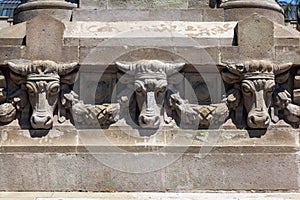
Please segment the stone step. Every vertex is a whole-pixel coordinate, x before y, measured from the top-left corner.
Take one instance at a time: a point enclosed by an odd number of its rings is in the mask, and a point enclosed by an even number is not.
[[[164,8],[154,9],[141,8],[135,7],[136,8],[128,9],[121,8],[113,9],[93,9],[89,8],[83,9],[74,9],[72,21],[101,21],[105,22],[128,21],[160,21],[158,20],[167,21],[193,21],[200,22],[204,21],[208,22],[213,21],[224,21],[224,9],[199,8],[187,9],[188,8],[178,9],[169,9],[168,7]]]
[[[80,8],[99,8],[103,9],[128,8],[163,8],[161,7],[168,8],[192,8],[215,7],[216,5],[216,0],[158,0],[160,1],[154,0],[142,0],[144,1],[138,0],[81,0],[80,3]]]
[[[173,200],[177,199],[186,200],[216,200],[214,199],[231,200],[235,199],[244,200],[273,200],[296,199],[300,199],[300,193],[127,193],[88,193],[80,192],[72,193],[36,192],[26,192],[28,193],[20,192],[16,192],[12,193],[8,192],[1,192],[0,196],[2,200],[105,200],[123,200],[121,199],[128,200]]]

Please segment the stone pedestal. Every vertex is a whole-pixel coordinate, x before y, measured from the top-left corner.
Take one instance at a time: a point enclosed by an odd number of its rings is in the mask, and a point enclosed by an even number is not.
[[[299,189],[299,131],[283,130],[269,131],[261,138],[249,138],[247,131],[237,130],[218,130],[194,131],[173,129],[169,130],[161,130],[155,136],[147,137],[138,137],[138,132],[134,130],[85,130],[76,130],[70,127],[55,127],[45,138],[30,138],[30,131],[2,127],[1,133],[0,174],[1,178],[0,191],[133,191],[137,192],[150,191],[179,191],[183,192],[204,190],[267,191],[295,191]]]
[[[262,15],[274,22],[276,22],[280,24],[284,24],[284,17],[282,8],[273,0],[263,0],[265,1],[257,0],[229,0],[222,4],[222,6],[224,9],[224,13],[225,21],[238,21],[243,19],[255,13]]]
[[[72,12],[72,8],[76,8],[76,4],[71,4],[73,3],[66,2],[63,0],[30,0],[26,3],[22,4],[15,10],[14,19],[14,24],[20,23],[32,19],[37,16],[41,14],[46,14],[56,18],[56,19],[69,21],[71,20]]]

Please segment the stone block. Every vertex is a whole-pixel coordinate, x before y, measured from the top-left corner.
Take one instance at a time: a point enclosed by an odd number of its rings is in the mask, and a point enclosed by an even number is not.
[[[240,57],[239,48],[238,46],[231,46],[229,47],[222,47],[220,48],[221,56],[221,62],[224,63],[236,63],[240,61]]]
[[[235,130],[216,131],[162,130],[156,135],[148,138],[131,135],[133,130],[114,130],[83,130],[55,138],[50,142],[45,142],[46,138],[27,139],[23,134],[8,137],[3,144],[3,136],[1,148],[15,148],[15,152],[2,151],[0,155],[0,174],[1,178],[0,191],[88,191],[92,192],[97,191],[116,192],[129,191],[142,192],[146,191],[159,192],[173,191],[182,192],[205,190],[230,190],[243,191],[247,190],[288,191],[299,189],[298,179],[299,157],[297,152],[299,136],[299,131],[281,130],[269,130],[262,138],[249,138],[247,131]],[[65,150],[67,146],[73,146],[73,151],[62,152],[58,149]],[[32,148],[40,146],[40,149]]]
[[[125,9],[121,8],[119,9],[100,9],[102,10],[94,9],[78,9],[74,10],[73,15],[73,21],[101,21],[105,22],[130,21],[158,21],[156,20],[165,21],[199,21],[197,22],[203,21],[203,9],[171,9],[167,10],[158,8],[159,9]]]
[[[2,64],[6,64],[8,60],[11,60],[17,58],[24,58],[25,56],[25,48],[22,46],[1,46],[0,49],[0,63]]]
[[[79,50],[77,46],[63,46],[62,49],[62,51],[64,55],[61,59],[60,62],[70,63],[73,62],[78,62],[79,60],[79,55],[78,57],[79,51]]]
[[[198,8],[209,7],[210,3],[209,4],[210,0],[188,0],[188,7],[191,8]]]
[[[92,73],[80,73],[80,85],[79,83],[80,89],[80,94],[79,94],[82,100],[86,103],[93,104],[97,104],[97,105],[105,103],[115,102],[115,98],[112,98],[113,91],[116,83],[116,74],[104,73],[99,72],[99,73],[94,72]]]
[[[141,1],[127,0],[108,0],[108,9],[118,9],[123,8],[130,9],[134,8],[134,9],[138,8],[140,9],[159,8],[166,8],[164,7],[173,8],[186,8],[188,7],[188,3],[187,0],[163,0],[159,1],[155,0],[145,0]]]
[[[130,9],[132,10],[120,9],[105,9],[107,10],[101,9],[102,10],[94,9],[75,9],[73,13],[73,21],[97,21],[110,22],[125,21],[142,20],[144,21],[148,20],[149,16],[149,10],[136,10]]]
[[[78,158],[79,163],[79,167],[78,171],[81,171],[79,177],[79,187],[84,191],[108,191],[112,192],[123,191],[137,192],[156,191],[165,191],[163,179],[164,179],[164,170],[159,170],[155,172],[141,173],[133,173],[129,171],[122,171],[118,169],[114,169],[114,166],[111,166],[108,160],[109,158],[118,162],[115,162],[116,165],[122,165],[122,160],[124,165],[128,164],[122,159],[128,158],[126,155],[114,154],[107,155],[103,154],[89,154],[85,155],[79,155]],[[156,155],[148,156],[149,165]]]
[[[274,23],[266,18],[256,14],[254,14],[238,22],[237,31],[237,39],[238,45],[240,49],[240,52],[242,59],[267,59],[274,58]]]
[[[199,190],[216,190],[217,188],[223,190],[272,190],[276,189],[283,190],[298,189],[297,176],[297,165],[295,161],[298,157],[294,154],[277,154],[259,153],[255,154],[240,152],[242,153],[215,154],[199,155],[198,159],[194,154],[186,154],[166,169],[166,184],[167,190],[177,191],[180,190],[188,190],[192,189]],[[291,175],[291,178],[285,178]],[[266,167],[267,166],[272,166],[272,168]]]
[[[103,9],[107,8],[107,2],[109,1],[105,0],[82,0],[84,1],[80,1],[80,8],[92,8]]]
[[[11,26],[1,30],[0,33],[0,45],[21,45],[24,43],[24,39],[26,35],[26,24],[24,23],[20,24],[14,26]]]
[[[61,60],[62,56],[63,36],[65,27],[63,23],[56,19],[47,15],[41,15],[27,22],[26,29],[26,53],[28,59],[37,60],[50,60],[59,62]]]
[[[291,46],[276,46],[275,49],[275,53],[276,61],[281,63],[286,62],[291,62],[295,64],[295,65],[299,65],[300,63],[300,49],[299,47]]]
[[[211,9],[207,8],[209,9],[203,9],[203,21],[208,22],[214,22],[218,21],[223,22],[224,20],[224,10],[222,9]]]

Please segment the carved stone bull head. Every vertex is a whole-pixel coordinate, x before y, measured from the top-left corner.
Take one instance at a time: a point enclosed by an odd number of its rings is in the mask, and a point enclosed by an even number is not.
[[[247,113],[247,125],[251,128],[257,129],[258,128],[267,128],[271,121],[269,113],[269,108],[273,100],[272,96],[275,89],[275,85],[278,83],[283,83],[288,79],[289,75],[288,71],[292,65],[291,63],[283,64],[280,65],[274,64],[268,61],[260,60],[253,60],[240,64],[226,64],[226,69],[222,73],[222,77],[225,82],[232,84],[239,84],[234,88],[239,88],[241,92],[242,96],[242,101],[245,109]]]
[[[127,73],[127,77],[125,82],[132,83],[134,88],[135,96],[135,101],[139,110],[137,114],[138,118],[137,121],[140,127],[145,128],[157,128],[162,125],[165,112],[164,108],[166,96],[167,87],[170,81],[169,77],[182,69],[185,63],[174,63],[176,64],[167,63],[157,60],[143,60],[131,63],[121,62],[116,63],[120,71]]]
[[[54,111],[57,105],[62,84],[70,85],[74,83],[78,67],[78,63],[62,64],[58,64],[52,61],[44,60],[39,60],[37,61],[23,61],[20,63],[8,62],[9,67],[11,70],[11,77],[14,82],[19,85],[23,84],[26,86],[29,100],[32,110],[32,114],[30,118],[30,122],[33,129],[48,129],[52,128],[53,122],[53,117]]]

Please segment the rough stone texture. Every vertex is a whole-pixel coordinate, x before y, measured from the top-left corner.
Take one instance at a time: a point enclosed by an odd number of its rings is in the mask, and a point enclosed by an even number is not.
[[[188,3],[187,0],[170,0],[166,1],[146,0],[142,1],[126,0],[108,0],[108,8],[111,9],[127,8],[128,9],[137,8],[141,9],[158,8],[163,8],[168,7],[169,9],[172,8],[186,8],[188,7]]]
[[[124,46],[123,48],[117,47],[95,47],[91,48],[89,47],[84,47],[80,48],[80,62],[82,62],[82,65],[99,65],[98,69],[101,70],[103,65],[104,69],[109,65],[110,65],[123,55],[125,55],[120,58],[124,57],[127,58],[127,61],[134,61],[138,59],[153,59],[158,58],[162,60],[177,60],[179,59],[176,54],[180,55],[180,58],[193,62],[195,66],[200,66],[197,68],[200,72],[206,70],[207,70],[207,65],[213,65],[219,62],[218,49],[213,47],[203,48],[177,47],[176,48],[160,47],[157,53],[153,52],[155,48],[141,46],[137,48]],[[208,70],[216,71],[216,66]],[[141,57],[143,53],[147,53],[145,57]],[[104,55],[104,52],[109,52],[109,53]],[[172,52],[177,53],[172,55]]]
[[[253,14],[238,23],[237,32],[237,37],[238,45],[240,49],[241,59],[265,59],[274,57],[274,23],[266,18],[255,14]]]
[[[16,58],[16,57],[20,58],[24,58],[25,56],[25,52],[26,52],[24,47],[20,46],[1,46],[0,49],[0,61],[2,64],[7,63],[7,60],[11,60]]]
[[[292,171],[293,176],[297,176],[297,167],[294,162],[289,160],[294,160],[298,157],[294,154],[265,154],[229,153],[227,154],[209,154],[202,158],[196,158],[190,154],[186,154],[176,162],[169,166],[166,172],[166,184],[167,190],[186,190],[190,189],[203,190],[213,190],[217,189],[226,190],[271,190],[276,189],[283,190],[298,189],[298,184],[296,179],[287,179],[286,177],[291,175]],[[265,167],[271,164],[272,165],[272,169]]]
[[[203,7],[207,8],[210,6],[215,6],[215,4],[211,3],[210,4],[210,0],[175,0],[171,1],[163,0],[157,1],[149,0],[136,2],[132,1],[126,1],[106,0],[86,0],[80,2],[80,8],[89,8],[106,9],[108,8],[112,9],[122,7],[129,8],[129,9],[133,7],[133,5],[138,5],[139,7],[146,8],[155,8],[164,6],[166,8],[172,8],[172,7],[176,8],[180,8],[188,6],[188,8],[203,8]],[[109,3],[109,7],[108,6]]]
[[[201,5],[209,1],[119,1],[81,1],[82,7],[74,11],[73,22],[59,22],[48,17],[41,17],[29,22],[25,33],[25,23],[0,31],[1,56],[0,91],[5,91],[4,81],[10,72],[6,64],[8,60],[22,58],[52,60],[59,62],[79,61],[81,65],[80,73],[74,88],[87,103],[74,99],[72,113],[80,119],[88,118],[83,122],[90,130],[81,130],[80,122],[66,121],[67,124],[53,123],[53,129],[47,131],[48,135],[41,138],[31,138],[42,130],[21,130],[17,120],[8,125],[1,126],[0,161],[0,190],[83,191],[181,191],[202,190],[282,190],[286,191],[299,190],[298,176],[299,170],[299,129],[293,129],[285,121],[292,121],[291,125],[297,128],[300,111],[297,98],[298,77],[293,77],[300,62],[299,33],[271,21],[280,22],[282,16],[266,9],[240,9],[241,13],[229,9],[225,10],[225,18],[230,16],[241,17],[255,11],[270,15],[270,20],[260,17],[250,17],[239,22],[237,30],[233,31],[238,22],[214,22],[206,23],[202,21],[223,21],[224,9],[211,9]],[[169,99],[174,105],[174,112],[180,113],[186,121],[192,121],[199,112],[205,117],[217,114],[227,117],[229,108],[239,113],[234,118],[242,121],[253,109],[249,109],[249,105],[269,103],[269,97],[258,102],[254,98],[258,91],[250,98],[243,98],[242,109],[234,110],[234,101],[240,99],[250,89],[238,87],[243,79],[249,82],[248,76],[254,84],[265,89],[262,93],[273,94],[272,87],[266,87],[276,83],[279,90],[287,88],[288,92],[276,91],[273,96],[276,107],[259,109],[265,114],[259,113],[252,118],[262,127],[261,118],[270,115],[276,124],[268,123],[268,130],[244,130],[245,124],[240,129],[220,131],[204,130],[195,132],[188,130],[170,129],[160,126],[162,133],[149,137],[140,137],[141,133],[156,133],[152,130],[140,131],[127,126],[112,126],[107,130],[99,130],[100,124],[90,125],[90,117],[106,119],[105,113],[114,115],[114,105],[101,105],[110,101],[117,102],[116,94],[110,96],[119,76],[115,62],[120,61],[135,62],[142,59],[157,60],[173,63],[187,63],[182,73],[187,79],[182,86],[176,86],[178,91],[185,92],[185,97],[191,96],[187,90],[189,82],[197,93],[195,101],[187,102],[175,95]],[[277,63],[292,62],[296,63],[289,72],[293,75],[288,83],[281,83],[289,76],[273,76],[281,74],[275,70]],[[234,85],[223,83],[219,71],[226,68],[234,72],[230,77],[240,80]],[[238,72],[242,66],[249,66],[244,60],[250,60],[252,68],[256,71],[249,76],[249,71]],[[101,116],[93,116],[93,109],[100,109]],[[232,119],[224,127],[236,128]],[[27,117],[35,113],[28,110],[21,113]],[[18,101],[26,99],[10,97],[7,101]],[[77,95],[68,93],[65,97],[71,99]],[[14,84],[9,84],[9,91],[16,89]],[[44,10],[34,10],[31,14],[38,13]],[[7,100],[1,95],[1,104]],[[28,88],[23,85],[21,89],[26,92]],[[225,90],[230,92],[224,97]],[[14,77],[16,83],[21,80]],[[290,96],[294,88],[295,95]],[[156,104],[149,99],[151,105]],[[280,72],[286,72],[280,67]],[[94,106],[94,101],[100,104]]]
[[[292,62],[296,65],[299,65],[300,63],[300,48],[295,46],[278,46],[276,47],[275,48],[276,56],[276,60],[286,62]]]
[[[103,10],[93,9],[75,9],[73,13],[73,21],[89,21],[94,20],[107,22],[106,21],[116,22],[119,21],[137,21],[135,20],[146,21],[160,20],[163,21],[203,21],[203,9],[172,9],[168,10],[164,9],[135,9],[137,8],[130,9],[126,9],[121,8],[117,9],[107,9]]]
[[[1,30],[0,33],[0,45],[22,45],[24,41],[24,38],[26,34],[26,24],[24,23],[14,26],[10,26]]]
[[[191,8],[199,8],[208,7],[210,4],[210,0],[199,0],[201,1],[197,0],[188,0],[188,7]]]
[[[169,149],[162,150],[162,154],[157,152],[157,145],[162,148],[160,141],[170,143],[175,138],[166,132],[166,136],[156,135],[157,143],[148,144],[155,138],[146,139],[127,135],[124,131],[99,131],[95,130],[87,132],[83,131],[79,134],[80,139],[86,138],[84,145],[80,145],[78,140],[74,140],[73,134],[66,134],[58,136],[32,139],[24,134],[14,136],[10,135],[2,145],[6,150],[0,154],[0,167],[1,181],[0,186],[1,190],[14,191],[123,191],[185,191],[222,189],[223,190],[269,190],[297,190],[299,186],[297,179],[298,167],[297,141],[299,137],[297,133],[286,130],[280,132],[276,131],[267,133],[264,137],[257,139],[249,139],[240,131],[226,131],[215,144],[207,141],[207,132],[198,135],[186,153],[180,149],[182,145]],[[131,173],[130,169],[156,168],[159,159],[163,161],[170,160],[169,164],[164,165],[156,170],[143,173]],[[184,143],[184,137],[189,138],[188,134],[178,133],[183,138],[175,141]],[[204,149],[203,143],[214,144],[214,148]],[[132,166],[128,164],[130,160],[138,165]],[[103,144],[103,148],[95,149],[91,145],[101,147]],[[9,149],[14,149],[14,154],[9,153]],[[116,144],[120,148],[112,149]],[[148,162],[140,162],[145,158]],[[24,140],[19,140],[22,135]],[[65,150],[59,151],[60,147]],[[67,146],[70,151],[66,151]]]
[[[224,20],[224,10],[222,9],[204,9],[203,16],[203,21],[206,22],[225,21]]]
[[[80,8],[93,8],[102,9],[107,8],[107,0],[82,0],[84,1],[80,1]]]
[[[26,27],[26,53],[28,59],[39,60],[43,60],[61,61],[62,57],[63,35],[65,27],[63,23],[47,15],[41,15],[27,22]],[[47,21],[47,23],[44,22]]]

